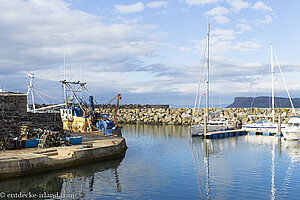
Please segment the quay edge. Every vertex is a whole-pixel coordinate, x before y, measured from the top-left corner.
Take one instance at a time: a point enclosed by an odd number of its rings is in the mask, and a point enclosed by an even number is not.
[[[90,141],[88,142],[93,144],[93,147],[90,148],[78,149],[85,144],[72,146],[62,147],[55,147],[44,149],[29,149],[25,150],[1,152],[0,159],[0,179],[10,178],[17,177],[34,174],[67,167],[73,166],[96,161],[100,161],[112,159],[120,157],[124,157],[127,149],[126,142],[124,138],[114,137],[110,138]]]

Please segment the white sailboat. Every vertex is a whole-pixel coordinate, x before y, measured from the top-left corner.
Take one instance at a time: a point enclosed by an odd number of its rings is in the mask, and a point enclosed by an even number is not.
[[[245,124],[241,127],[246,131],[251,131],[256,130],[254,131],[271,132],[277,132],[278,130],[278,125],[279,124],[275,123],[275,108],[274,89],[274,67],[273,54],[275,54],[276,60],[284,83],[292,108],[294,114],[295,112],[294,106],[293,104],[288,90],[283,75],[281,68],[276,55],[274,51],[273,52],[273,48],[272,43],[270,48],[271,50],[271,66],[272,94],[272,122],[271,122],[267,119],[264,118],[257,122],[254,122],[249,124]],[[282,130],[284,130],[286,126],[284,125],[286,124],[282,124],[281,127]]]
[[[285,139],[290,140],[298,140],[300,137],[300,117],[298,116],[291,116],[289,120],[286,127],[282,132]]]
[[[198,136],[208,132],[226,130],[235,128],[234,122],[230,120],[220,119],[214,119],[208,120],[209,118],[209,64],[210,66],[209,57],[209,51],[210,23],[208,23],[208,30],[207,34],[206,47],[203,60],[204,62],[205,55],[207,49],[207,63],[206,61],[207,67],[206,69],[207,73],[205,74],[206,82],[205,80],[206,90],[205,94],[206,100],[206,107],[204,117],[204,123],[195,122],[197,117],[199,118],[199,113],[201,97],[200,87],[202,74],[202,68],[198,84],[198,88],[195,101],[193,112],[192,120],[192,124],[190,127],[192,137],[193,136]],[[196,109],[199,110],[195,113]],[[198,105],[198,109],[197,108]]]

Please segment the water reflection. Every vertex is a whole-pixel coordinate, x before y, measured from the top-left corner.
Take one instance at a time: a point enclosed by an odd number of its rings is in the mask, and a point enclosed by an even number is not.
[[[223,176],[224,180],[211,179],[210,176],[215,177],[216,173],[220,173],[220,168],[216,168],[218,160],[222,155],[228,153],[225,151],[232,153],[236,147],[246,144],[250,146],[244,150],[248,151],[252,151],[258,148],[262,151],[267,150],[271,161],[265,160],[266,163],[270,162],[269,172],[271,176],[271,179],[269,183],[270,187],[270,199],[274,199],[289,194],[288,190],[291,188],[292,182],[291,180],[293,175],[292,173],[294,168],[300,159],[300,144],[296,141],[287,141],[282,138],[267,136],[243,136],[241,137],[225,138],[216,140],[212,139],[192,138],[191,141],[191,148],[197,180],[199,195],[201,199],[210,199],[211,197],[215,198],[217,191],[211,190],[211,185],[215,189],[216,182],[231,182],[225,178],[228,178]],[[288,155],[289,163],[284,162],[284,166],[282,166],[282,160],[280,160],[283,152]],[[260,166],[258,165],[254,169],[260,173]],[[225,169],[228,173],[233,169]],[[239,147],[238,147],[238,151],[244,151]],[[288,166],[284,171],[283,169],[287,164]],[[250,163],[251,162],[255,161],[249,158]],[[279,168],[275,165],[280,163]],[[210,167],[214,167],[211,172]],[[242,175],[237,173],[237,177]],[[257,176],[256,172],[252,172]],[[264,173],[268,173],[266,170]],[[284,179],[281,179],[282,175]]]
[[[125,159],[119,159],[112,161],[90,164],[29,177],[5,180],[0,183],[0,190],[7,192],[33,192],[38,193],[42,192],[66,194],[73,193],[77,194],[79,198],[90,199],[222,199],[296,199],[295,195],[300,189],[300,173],[299,169],[300,145],[296,142],[285,141],[281,138],[269,136],[244,136],[214,139],[191,138],[188,127],[174,126],[128,125],[124,125],[124,134],[128,147]]]
[[[112,160],[99,162],[82,165],[77,166],[35,175],[18,178],[8,179],[1,180],[0,185],[1,192],[5,192],[7,194],[13,194],[18,193],[29,194],[27,193],[36,194],[51,194],[68,195],[72,194],[75,198],[85,198],[86,194],[94,191],[96,179],[101,180],[102,184],[106,185],[116,192],[121,193],[122,191],[118,173],[118,167],[122,161],[125,155],[124,153],[123,157]],[[99,173],[105,171],[106,173],[103,174]]]
[[[292,162],[298,162],[300,159],[300,143],[299,145],[298,141],[292,141],[282,140],[282,145],[281,145],[284,150],[288,152],[290,159],[291,157]]]
[[[206,139],[200,141],[199,138],[195,139],[196,138],[192,138],[191,141],[191,146],[196,175],[199,193],[201,199],[209,199],[209,144],[207,144],[211,141]]]
[[[176,137],[190,138],[190,131],[187,126],[171,125],[154,125],[134,124],[135,125],[127,124],[123,124],[124,130],[132,135],[141,135],[145,134],[150,135],[161,138]]]

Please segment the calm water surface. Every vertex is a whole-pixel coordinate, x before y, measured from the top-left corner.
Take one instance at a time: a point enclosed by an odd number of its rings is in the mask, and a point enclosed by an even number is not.
[[[0,182],[0,192],[7,194],[21,192],[25,194],[30,192],[35,194],[48,193],[46,194],[73,195],[77,198],[90,199],[299,199],[300,185],[300,172],[299,168],[300,154],[300,145],[296,142],[288,142],[276,137],[268,136],[243,136],[212,140],[204,140],[200,138],[189,138],[189,131],[186,127],[174,126],[125,125],[123,131],[127,143],[128,149],[124,158],[106,162],[89,164],[22,178],[5,180]],[[63,199],[71,199],[67,197]]]

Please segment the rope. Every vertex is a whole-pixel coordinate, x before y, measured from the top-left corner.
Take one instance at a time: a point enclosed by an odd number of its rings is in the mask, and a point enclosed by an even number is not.
[[[254,96],[252,100],[250,108],[252,108],[254,103],[255,97],[256,99],[257,87],[255,90]],[[262,78],[263,71],[264,73],[264,69],[266,65],[265,63],[263,66],[263,68],[260,75]]]
[[[283,75],[283,73],[279,62],[277,56],[275,52],[275,51],[274,49],[274,54],[279,68],[281,75],[282,78],[285,86],[285,88],[287,92],[290,102],[290,103],[292,107],[292,111],[294,114],[295,116],[296,114],[295,109],[293,103],[288,89],[284,78]]]
[[[196,97],[194,105],[194,108],[192,117],[194,118],[195,114],[195,112],[197,105],[198,100],[199,96],[199,91],[201,83],[202,76],[203,72],[203,68],[206,55],[207,45],[208,45],[208,41],[206,39],[206,46],[205,44],[204,54],[202,60],[201,68],[200,72],[200,76],[199,77],[197,90]],[[203,93],[200,93],[200,96],[199,103],[201,100],[201,94]],[[199,106],[198,107],[197,116],[199,113]],[[199,105],[200,103],[198,104]]]

